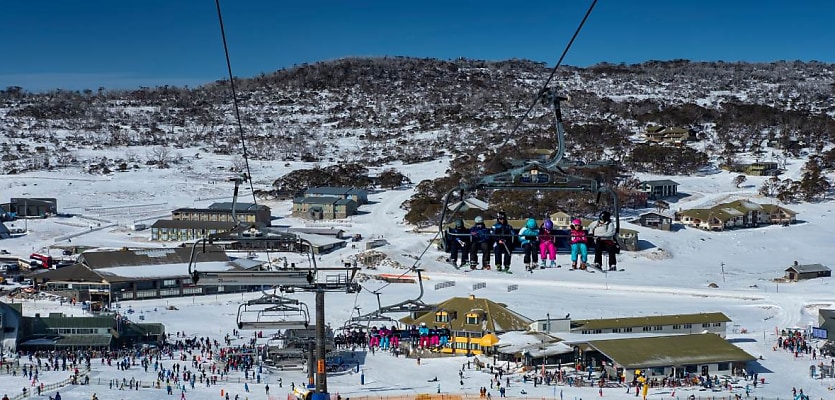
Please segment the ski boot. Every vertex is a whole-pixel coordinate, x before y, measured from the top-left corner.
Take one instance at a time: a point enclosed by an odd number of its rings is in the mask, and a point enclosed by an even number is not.
[[[585,263],[581,263],[580,265],[580,269],[582,270],[586,270],[587,269],[587,265]]]
[[[469,266],[471,270],[475,270],[477,267],[477,263],[475,262],[470,262]]]
[[[578,268],[577,263],[576,261],[572,261],[571,268],[571,270],[577,270]]]
[[[610,265],[608,269],[608,271],[617,271],[617,266],[615,265]]]
[[[488,264],[486,264],[482,266],[482,270],[491,270],[491,266]]]
[[[544,269],[546,265],[546,260],[542,259],[544,260],[540,260],[539,264],[539,268],[542,269]]]
[[[561,266],[556,264],[556,262],[555,260],[551,260],[550,264],[550,268],[561,268]]]
[[[505,265],[504,268],[504,272],[510,274],[512,274],[511,270],[510,272],[510,267],[509,265]]]

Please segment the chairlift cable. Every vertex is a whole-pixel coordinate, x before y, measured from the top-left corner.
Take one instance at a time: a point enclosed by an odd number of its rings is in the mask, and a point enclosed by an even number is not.
[[[215,0],[219,25],[229,79],[234,109],[239,135],[244,163],[246,170],[246,179],[248,182],[251,194],[253,199],[253,203],[257,210],[258,203],[254,188],[251,171],[248,158],[248,154],[240,110],[239,104],[239,100],[234,81],[234,79],[225,31],[220,4],[220,0]],[[271,269],[271,258],[269,250],[265,251],[267,258],[267,264]]]
[[[536,94],[533,100],[523,115],[518,118],[517,122],[512,130],[505,138],[501,146],[499,147],[506,145],[509,139],[514,136],[524,120],[525,120],[547,90],[549,84],[554,77],[558,69],[561,65],[564,59],[584,25],[595,6],[598,0],[593,0],[582,20],[578,26],[570,40],[564,49],[559,59],[540,90]]]

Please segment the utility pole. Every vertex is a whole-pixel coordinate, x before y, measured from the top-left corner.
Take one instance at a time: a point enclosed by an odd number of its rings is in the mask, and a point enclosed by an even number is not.
[[[720,265],[721,265],[721,270],[723,281],[724,284],[725,282],[725,272],[724,268],[725,264],[723,261]]]
[[[546,322],[545,331],[546,333],[550,333],[550,313],[546,313]]]

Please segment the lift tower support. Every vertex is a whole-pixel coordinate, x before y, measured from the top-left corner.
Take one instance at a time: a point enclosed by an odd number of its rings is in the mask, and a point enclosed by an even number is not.
[[[208,239],[201,239],[193,243],[189,265],[189,273],[194,284],[199,286],[246,285],[272,285],[284,292],[293,292],[297,290],[315,293],[316,332],[316,373],[315,390],[311,400],[330,400],[327,388],[325,334],[324,300],[326,292],[334,292],[355,293],[361,290],[361,286],[355,280],[359,268],[348,265],[341,267],[320,268],[316,266],[316,258],[311,254],[313,268],[290,268],[266,271],[200,271],[195,260],[198,253],[198,246],[202,244],[204,253]],[[306,245],[311,252],[313,247],[311,243],[303,239],[299,239],[301,245]]]

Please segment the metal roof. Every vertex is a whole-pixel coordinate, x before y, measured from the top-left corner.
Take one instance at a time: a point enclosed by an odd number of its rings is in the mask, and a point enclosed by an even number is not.
[[[821,264],[809,264],[807,265],[794,265],[786,269],[785,271],[794,271],[798,273],[809,273],[824,272],[831,271],[829,268]]]
[[[108,283],[102,276],[96,273],[86,266],[82,264],[74,264],[70,266],[53,270],[46,270],[35,277],[37,279],[44,279],[53,282],[79,282],[102,283]]]
[[[794,211],[776,204],[761,204],[761,206],[765,212],[767,212],[771,214],[778,210],[780,210],[788,214],[793,216],[798,214],[798,213]]]
[[[714,218],[723,223],[733,218],[733,216],[723,210],[719,209],[690,209],[681,211],[680,214],[706,221],[710,222],[711,219]]]
[[[311,234],[329,236],[338,236],[345,232],[344,230],[331,227],[332,228],[318,228],[296,227],[293,227],[286,229],[290,232],[294,232]]]
[[[70,317],[63,316],[54,316],[50,315],[50,317],[32,318],[33,325],[39,325],[44,328],[48,329],[71,328],[106,328],[108,329],[113,328],[116,322],[113,316]]]
[[[354,194],[359,195],[367,195],[367,190],[363,189],[354,188],[348,187],[314,187],[306,190],[305,193],[308,194],[343,195],[350,195]]]
[[[660,216],[666,218],[670,218],[670,219],[674,218],[674,216],[669,214],[669,213],[662,211],[661,212],[655,211],[650,211],[642,213],[638,215],[642,217],[644,216],[655,215]]]
[[[294,203],[299,204],[335,204],[339,201],[344,199],[338,197],[324,196],[319,197],[298,197],[293,200]]]
[[[189,263],[191,255],[191,247],[179,247],[175,248],[136,248],[132,249],[126,248],[115,250],[86,250],[78,257],[78,262],[86,265],[92,269],[127,266],[154,265]],[[220,246],[206,246],[206,251],[198,251],[195,258],[197,262],[219,261],[228,261],[229,258]]]
[[[755,360],[756,358],[715,334],[707,333],[703,334],[672,336],[617,339],[609,340],[589,341],[590,346],[618,364],[628,369],[692,365],[726,362],[746,362]]]
[[[737,200],[732,202],[727,203],[723,203],[722,206],[732,208],[744,213],[751,211],[762,211],[763,209],[762,205],[746,200]]]
[[[680,184],[674,181],[667,179],[663,179],[665,180],[653,180],[643,181],[640,183],[641,185],[654,186],[669,186],[667,185],[679,186]]]
[[[724,314],[720,312],[714,313],[683,314],[669,315],[660,315],[637,317],[583,320],[571,320],[572,330],[606,329],[651,326],[662,326],[684,324],[697,324],[719,322],[730,322],[731,320]]]
[[[160,219],[155,222],[150,228],[164,228],[187,229],[230,229],[236,226],[234,222],[214,221],[204,221],[182,220],[168,220]]]
[[[235,211],[247,211],[266,210],[271,209],[265,205],[261,205],[253,203],[243,203],[239,202],[235,204]],[[231,211],[233,203],[231,202],[216,202],[208,206],[208,210],[214,210]]]

